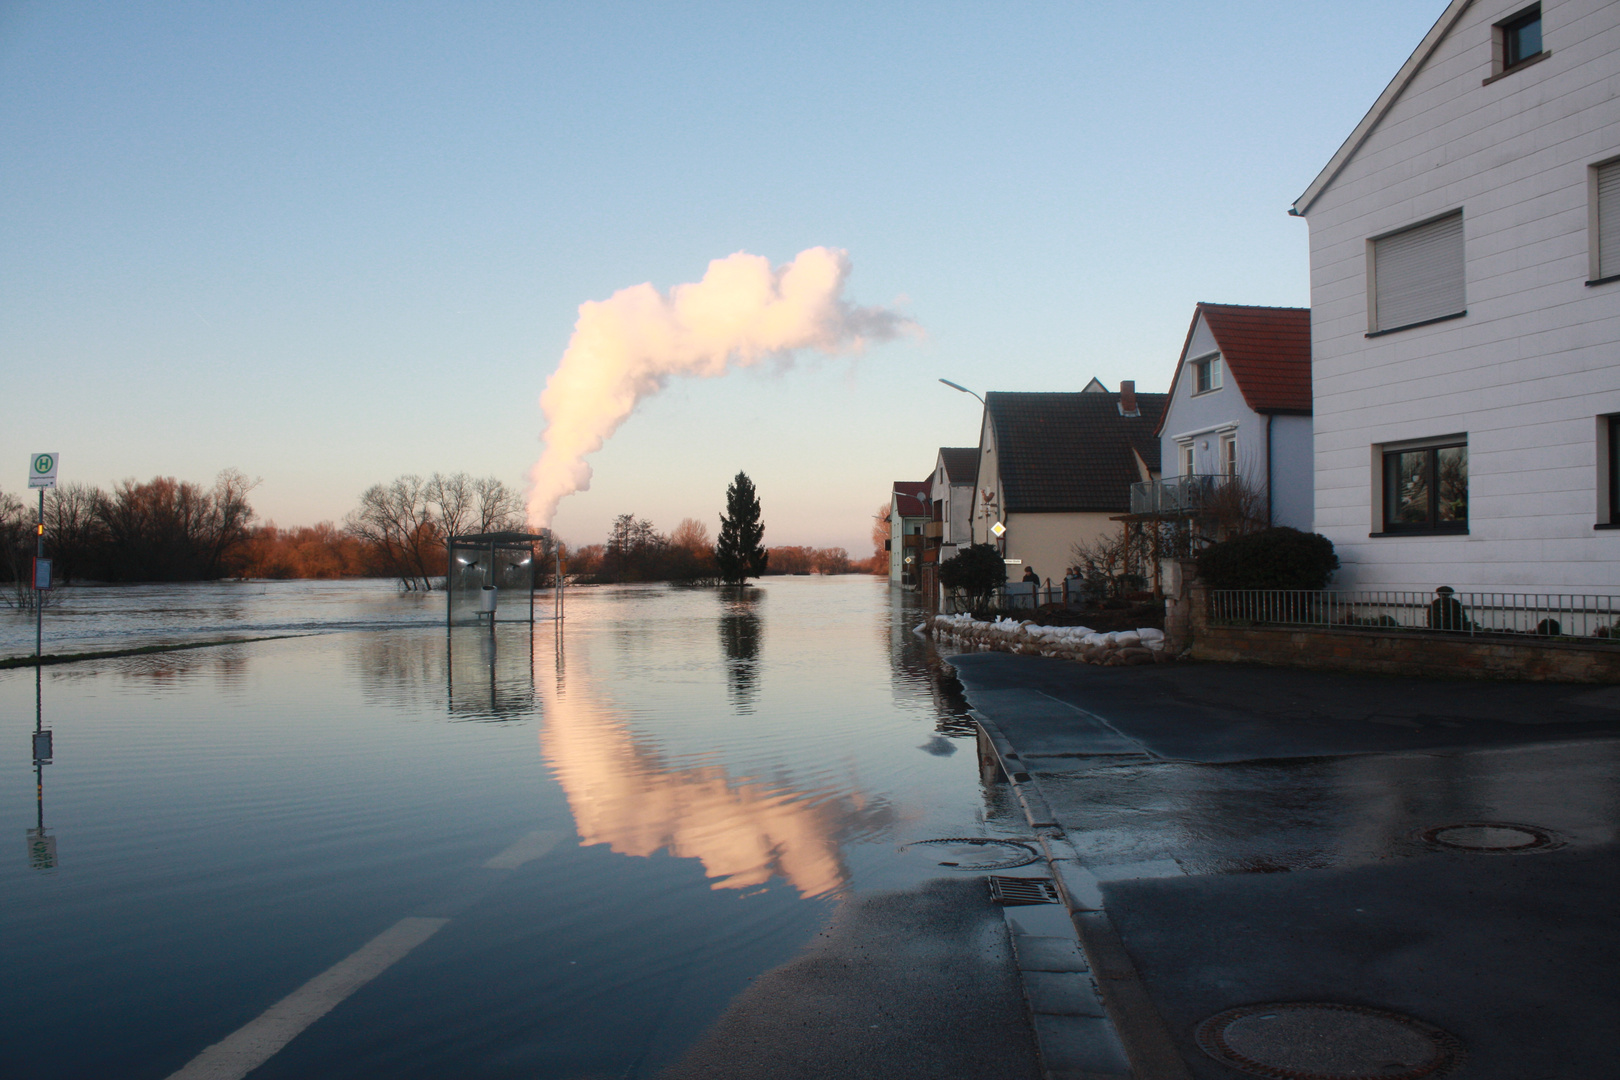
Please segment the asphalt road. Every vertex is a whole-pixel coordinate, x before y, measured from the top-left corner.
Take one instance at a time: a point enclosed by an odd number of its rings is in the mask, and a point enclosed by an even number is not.
[[[1199,1049],[1193,1029],[1227,1008],[1269,1002],[1329,1002],[1390,1010],[1442,1028],[1460,1040],[1468,1056],[1457,1077],[1523,1080],[1615,1076],[1620,1013],[1620,926],[1615,899],[1620,880],[1620,688],[1361,677],[1241,666],[1190,664],[1121,669],[983,652],[951,658],[972,705],[999,725],[1084,862],[1101,879],[1106,910],[1189,1073],[1211,1080],[1241,1075]],[[1531,825],[1547,842],[1513,853],[1474,852],[1437,845],[1433,829],[1484,822]]]

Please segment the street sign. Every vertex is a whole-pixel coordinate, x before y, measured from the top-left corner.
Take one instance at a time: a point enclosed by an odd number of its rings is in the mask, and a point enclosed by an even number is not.
[[[59,458],[58,453],[35,453],[30,460],[28,485],[30,489],[47,489],[56,487]]]
[[[1007,531],[1006,527],[1001,522],[997,521],[991,528],[991,532],[998,538],[1004,535]]]
[[[52,588],[52,559],[35,557],[33,564],[34,571],[33,576],[33,587],[37,590],[48,590]]]

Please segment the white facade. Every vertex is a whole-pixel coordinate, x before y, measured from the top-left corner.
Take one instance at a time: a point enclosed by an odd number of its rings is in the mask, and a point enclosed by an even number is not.
[[[1314,424],[1315,528],[1333,541],[1342,563],[1336,585],[1369,588],[1620,593],[1620,532],[1600,528],[1612,523],[1606,468],[1609,415],[1620,413],[1620,280],[1589,285],[1595,236],[1593,167],[1620,155],[1620,5],[1609,0],[1543,0],[1540,56],[1500,75],[1500,22],[1526,9],[1524,3],[1455,0],[1345,145],[1295,206],[1310,228]],[[1463,314],[1401,329],[1377,328],[1369,299],[1372,240],[1460,210],[1463,236]],[[1466,532],[1397,532],[1385,521],[1384,454],[1418,440],[1466,444]]]
[[[953,478],[948,473],[943,449],[937,456],[933,474],[930,481],[930,501],[941,506],[941,530],[939,560],[948,559],[957,553],[958,546],[967,547],[972,541],[971,524],[974,507],[974,478]]]
[[[1166,479],[1190,475],[1241,475],[1255,491],[1269,492],[1270,523],[1309,531],[1312,527],[1312,419],[1308,416],[1260,413],[1249,406],[1201,312],[1195,319],[1166,410],[1161,431],[1161,476]],[[1218,375],[1210,388],[1201,390],[1192,366],[1212,363]]]

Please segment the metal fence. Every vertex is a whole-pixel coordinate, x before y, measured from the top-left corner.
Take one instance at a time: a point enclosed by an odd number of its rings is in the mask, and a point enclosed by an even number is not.
[[[1211,590],[1210,615],[1213,622],[1226,625],[1289,625],[1346,628],[1435,630],[1473,635],[1516,635],[1608,641],[1620,645],[1620,597],[1582,594],[1466,593],[1442,589],[1435,592],[1375,591]]]

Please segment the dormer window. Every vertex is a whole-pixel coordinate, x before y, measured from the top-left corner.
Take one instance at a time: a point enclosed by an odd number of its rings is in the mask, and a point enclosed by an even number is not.
[[[1491,77],[1484,81],[1488,83],[1547,56],[1543,48],[1540,3],[1521,10],[1493,27],[1493,61]]]
[[[1218,389],[1222,386],[1220,357],[1218,353],[1193,362],[1195,379],[1194,394],[1200,394]]]

